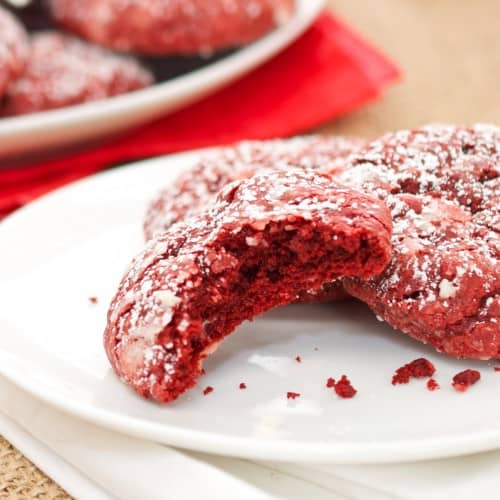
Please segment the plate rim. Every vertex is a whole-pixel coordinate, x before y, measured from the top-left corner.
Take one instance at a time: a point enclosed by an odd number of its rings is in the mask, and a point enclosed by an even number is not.
[[[0,375],[37,399],[71,416],[122,434],[192,451],[243,459],[277,461],[287,463],[354,465],[397,464],[466,456],[495,449],[500,447],[500,431],[490,431],[465,434],[457,438],[452,436],[438,439],[432,438],[424,440],[398,440],[382,446],[376,443],[302,443],[288,439],[276,441],[267,441],[256,438],[236,437],[214,432],[182,429],[170,424],[164,424],[148,422],[146,426],[140,419],[124,415],[118,415],[106,410],[96,409],[90,411],[87,405],[77,402],[70,404],[64,397],[50,398],[37,392],[30,385],[18,380],[4,368],[0,368]],[[12,356],[0,349],[0,359],[4,361]]]
[[[217,61],[202,68],[143,89],[105,99],[38,113],[0,119],[0,158],[14,156],[19,153],[22,146],[22,154],[44,150],[50,147],[77,144],[87,140],[105,137],[179,110],[202,99],[248,73],[276,55],[300,37],[312,24],[326,5],[326,0],[297,0],[297,8],[295,16],[289,21],[256,41]],[[91,133],[88,129],[103,119],[114,123],[113,127],[99,133]],[[65,127],[71,139],[49,140],[45,139]],[[79,138],[72,136],[69,127],[80,127],[86,129]],[[127,115],[126,124],[114,122]]]

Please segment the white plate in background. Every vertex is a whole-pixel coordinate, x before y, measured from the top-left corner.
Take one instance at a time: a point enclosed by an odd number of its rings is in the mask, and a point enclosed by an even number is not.
[[[147,200],[182,169],[197,159],[198,152],[145,161],[135,166],[113,170],[63,188],[23,208],[0,224],[0,373],[39,398],[77,416],[115,430],[172,445],[207,452],[266,460],[350,463],[394,462],[446,457],[500,447],[500,375],[486,362],[457,361],[446,357],[377,321],[364,305],[354,302],[294,306],[275,310],[253,322],[242,325],[205,364],[207,374],[199,380],[199,386],[169,405],[162,406],[141,399],[117,379],[106,358],[102,344],[107,306],[130,259],[142,247],[142,220]],[[429,392],[424,380],[397,387],[390,385],[394,369],[423,355],[436,365],[441,391]],[[453,375],[466,368],[481,369],[483,379],[466,393],[457,393],[450,384]],[[325,384],[327,377],[337,378],[346,373],[360,392],[351,400],[340,400]],[[297,401],[286,400],[288,390],[302,393]],[[215,391],[204,397],[201,391],[210,384]],[[88,302],[91,295],[100,298],[97,306]],[[237,388],[242,381],[248,385],[246,391]]]
[[[0,158],[9,155],[24,154],[52,147],[57,147],[98,138],[127,129],[180,109],[198,100],[228,84],[268,60],[293,42],[312,24],[325,4],[325,0],[297,0],[296,14],[289,22],[257,41],[216,62],[203,68],[145,89],[107,99],[61,109],[12,118],[0,118]]]

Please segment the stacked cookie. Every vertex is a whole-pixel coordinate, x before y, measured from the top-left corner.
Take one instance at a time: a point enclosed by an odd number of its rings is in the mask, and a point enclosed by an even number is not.
[[[59,108],[114,96],[149,86],[155,79],[153,69],[148,66],[145,56],[206,55],[248,44],[286,21],[293,15],[294,0],[228,0],[208,2],[204,0],[93,0],[83,2],[79,0],[48,0],[46,9],[42,8],[45,4],[36,2],[26,16],[27,25],[48,30],[29,34],[20,22],[9,12],[0,6],[0,116],[18,115]]]
[[[26,64],[29,53],[29,45],[28,36],[24,29],[10,13],[0,7],[0,96],[4,95],[7,88],[22,72]]]
[[[209,54],[216,51],[244,45],[260,37],[291,18],[294,8],[294,0],[103,0],[48,0],[56,22],[64,28],[98,44],[121,51],[130,51],[143,54],[158,55],[187,54]]]
[[[461,358],[491,359],[500,357],[500,128],[479,125],[472,127],[433,126],[414,131],[401,131],[367,144],[355,139],[313,137],[286,141],[248,142],[213,152],[183,174],[152,201],[145,220],[145,234],[150,241],[123,280],[109,311],[105,340],[108,356],[116,372],[140,394],[167,403],[195,384],[203,359],[242,322],[272,307],[296,301],[331,300],[347,293],[366,302],[379,319],[448,355]]]

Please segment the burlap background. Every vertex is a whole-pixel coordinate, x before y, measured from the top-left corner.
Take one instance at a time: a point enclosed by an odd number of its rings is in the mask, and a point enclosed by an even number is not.
[[[431,122],[471,123],[479,121],[500,123],[500,40],[498,24],[500,17],[500,0],[335,0],[330,2],[332,8],[397,60],[405,72],[402,83],[390,89],[381,100],[368,107],[321,127],[316,131],[373,137],[389,130],[412,127]],[[0,499],[65,499],[70,497],[0,437]]]

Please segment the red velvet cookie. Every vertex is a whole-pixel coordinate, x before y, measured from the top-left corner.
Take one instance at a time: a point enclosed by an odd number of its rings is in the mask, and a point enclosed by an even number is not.
[[[244,45],[262,36],[290,19],[294,10],[294,0],[99,0],[49,0],[53,15],[60,25],[98,44],[119,50],[161,55],[176,54],[205,54],[220,50]]]
[[[24,29],[14,16],[0,6],[0,97],[4,94],[6,89],[11,82],[20,75],[25,65],[28,55],[29,48],[28,37]]]
[[[376,314],[393,326],[451,356],[486,359],[500,358],[500,129],[493,126],[478,125],[472,128],[439,126],[390,134],[352,155],[348,168],[338,179],[377,194],[388,203],[393,219],[393,257],[387,269],[379,276],[369,280],[347,279],[344,284],[348,292],[369,304]]]
[[[150,85],[153,81],[152,75],[132,58],[116,55],[109,51],[82,41],[73,37],[54,32],[42,32],[32,36],[29,61],[22,75],[7,88],[3,113],[9,115],[17,115],[64,107],[101,99],[139,89]]]
[[[205,210],[224,186],[233,181],[250,177],[263,168],[281,168],[286,169],[292,166],[315,169],[324,172],[333,173],[344,166],[344,159],[351,153],[366,143],[356,138],[317,136],[305,136],[286,140],[245,141],[230,147],[221,148],[207,154],[191,168],[181,173],[173,183],[167,187],[151,202],[145,218],[144,229],[146,239],[150,239],[156,234],[164,232],[174,223]]]
[[[193,386],[201,373],[203,360],[241,323],[271,308],[293,302],[302,290],[316,290],[339,277],[355,275],[368,278],[382,271],[390,258],[391,215],[383,202],[361,192],[336,184],[331,177],[292,167],[287,172],[263,170],[252,178],[235,182],[225,187],[216,201],[208,210],[179,223],[149,242],[145,250],[134,260],[110,306],[104,338],[107,355],[116,373],[140,395],[165,403],[173,400]]]
[[[146,239],[165,231],[174,223],[203,211],[215,198],[220,189],[236,180],[248,178],[263,168],[287,169],[293,166],[317,170],[321,172],[333,173],[344,167],[344,159],[351,153],[366,143],[360,139],[340,136],[332,137],[312,135],[283,140],[247,141],[228,147],[218,149],[208,154],[191,168],[180,174],[176,180],[156,197],[149,206],[145,219],[144,228]],[[349,297],[340,282],[326,283],[323,290],[314,293],[304,292],[300,294],[298,302],[308,302],[341,300]]]

